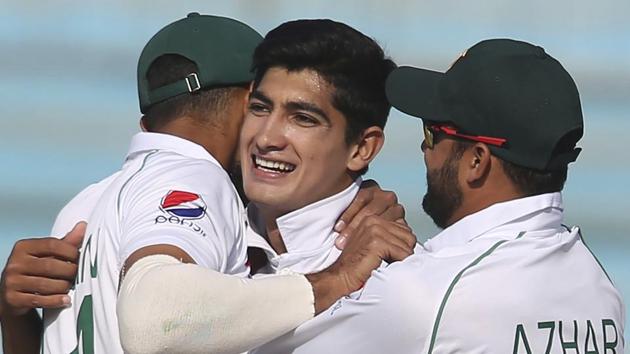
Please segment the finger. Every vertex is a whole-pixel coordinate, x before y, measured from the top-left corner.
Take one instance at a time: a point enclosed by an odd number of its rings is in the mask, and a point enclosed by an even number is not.
[[[407,248],[400,244],[394,243],[388,243],[387,254],[383,258],[384,261],[391,263],[397,261],[401,261],[405,259],[413,253]]]
[[[400,246],[412,252],[415,247],[417,241],[416,237],[408,226],[393,222],[385,222],[378,217],[374,217],[369,221],[369,225],[365,226],[358,232],[367,234],[371,240],[375,240],[378,238],[391,242],[400,244]],[[356,241],[367,242],[362,240],[358,240]]]
[[[350,205],[342,214],[335,225],[334,230],[338,232],[342,231],[356,215],[357,213],[373,200],[374,196],[374,192],[380,190],[379,184],[375,181],[370,179],[362,181],[359,191]]]
[[[399,229],[412,233],[412,229],[408,225],[404,219],[397,219],[396,221],[392,221],[386,220],[386,219],[379,216],[374,216],[371,221],[379,217],[379,221],[374,223],[379,223],[384,225],[388,225],[386,227],[390,228],[395,228]]]
[[[29,293],[39,295],[60,295],[67,294],[73,283],[71,281],[47,278],[31,276],[26,276],[21,278],[18,285],[17,283],[15,290],[24,293]]]
[[[408,226],[408,224],[404,218],[399,219],[395,220],[395,223],[402,225]]]
[[[375,216],[379,216],[383,218],[382,214],[384,214],[389,208],[393,207],[392,213],[399,214],[385,219],[392,221],[401,217],[404,216],[404,208],[398,204],[396,193],[389,191],[385,191],[378,189],[379,190],[372,195],[372,199],[360,210],[356,214],[350,221],[347,227],[355,229],[368,218]],[[398,205],[398,207],[394,206]]]
[[[385,236],[382,243],[383,253],[380,253],[381,259],[389,263],[395,261],[399,261],[403,260],[413,253],[413,248],[408,245],[405,240],[396,237],[390,234]]]
[[[355,197],[355,198],[348,207],[342,214],[337,221],[333,229],[337,232],[341,232],[346,229],[351,220],[353,220],[358,212],[360,212],[364,207],[372,198],[364,191],[360,190]]]
[[[377,188],[375,189],[380,189],[380,184],[379,186],[378,182],[372,179],[367,179],[369,180],[363,180],[361,184],[361,189],[372,189]]]
[[[391,223],[393,227],[389,229],[390,232],[388,240],[399,243],[403,247],[410,250],[414,248],[416,243],[416,239],[415,235],[406,229],[402,228],[402,225],[394,224],[396,223]]]
[[[412,250],[416,246],[417,242],[417,238],[411,231],[411,229],[405,226],[398,223],[389,223],[388,226],[391,227],[387,230],[390,232],[390,239],[394,239],[404,244],[406,248]]]
[[[387,221],[382,218],[378,215],[367,215],[363,210],[364,215],[356,216],[354,220],[360,220],[360,222],[352,222],[340,233],[340,237],[344,237],[346,241],[354,237],[358,233],[360,234],[369,233],[369,228],[374,226],[374,225],[387,223]]]
[[[405,217],[405,211],[404,207],[400,204],[395,204],[393,205],[388,207],[385,211],[380,214],[380,216],[386,220],[391,221],[395,221],[399,219],[404,219]]]
[[[378,257],[379,261],[385,261],[389,263],[396,261],[402,260],[411,254],[411,251],[403,241],[391,235],[383,228],[377,235],[373,234],[372,238],[366,245],[367,250],[366,255],[374,255]],[[368,257],[364,257],[364,261],[374,264]]]
[[[402,231],[403,232],[414,235],[413,234],[413,231],[410,226],[405,223],[403,219],[403,222],[388,222],[390,223],[392,228],[396,228]]]
[[[335,243],[336,249],[343,250],[347,242],[348,238],[348,237],[342,234],[341,234],[336,238]]]
[[[46,238],[29,240],[30,242],[26,245],[28,254],[41,258],[46,257],[54,257],[64,261],[76,262],[79,256],[79,252],[76,246],[59,239],[50,237]]]
[[[358,228],[367,218],[378,215],[385,210],[381,205],[368,204],[358,211],[350,221],[348,225],[347,223],[346,229],[348,229],[347,237],[352,237],[352,232]]]
[[[40,295],[25,293],[17,293],[8,299],[12,305],[16,308],[61,308],[66,307],[71,304],[71,298],[67,295]]]
[[[68,232],[62,240],[68,243],[76,248],[79,248],[83,239],[87,226],[87,222],[82,221],[77,223],[70,232]]]
[[[74,280],[77,272],[77,264],[71,263],[53,258],[32,258],[25,262],[25,268],[21,269],[21,273],[25,275],[42,277],[55,279],[70,280]]]

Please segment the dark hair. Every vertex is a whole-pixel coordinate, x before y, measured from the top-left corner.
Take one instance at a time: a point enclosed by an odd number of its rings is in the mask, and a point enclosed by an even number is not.
[[[188,116],[202,122],[207,122],[210,116],[220,116],[227,106],[233,91],[235,87],[221,87],[217,88],[203,89],[193,94],[185,94],[173,97],[154,105],[149,108],[145,115],[144,121],[146,128],[150,131],[157,131],[166,124],[181,116]],[[183,56],[174,54],[166,54],[159,57],[152,63],[147,71],[147,81],[151,90],[183,79],[189,74],[198,71],[197,64]]]
[[[558,192],[562,190],[566,181],[568,170],[566,166],[558,170],[548,171],[541,171],[517,165],[501,159],[503,169],[511,181],[524,196],[530,196],[554,192]]]
[[[563,189],[567,176],[567,167],[558,170],[548,171],[541,171],[517,165],[501,158],[497,157],[501,162],[501,165],[505,173],[518,190],[524,197],[560,191]],[[474,144],[469,141],[455,140],[453,147],[453,153],[459,159],[467,149]]]
[[[301,20],[286,22],[269,32],[255,50],[253,61],[253,69],[255,73],[254,87],[258,86],[266,71],[273,67],[281,67],[293,72],[308,69],[318,72],[330,84],[334,86],[332,105],[343,114],[348,122],[344,138],[348,144],[354,142],[363,130],[371,126],[377,126],[384,128],[390,108],[385,93],[385,82],[388,75],[396,66],[393,61],[385,57],[383,50],[374,40],[345,24],[323,19],[316,20]]]

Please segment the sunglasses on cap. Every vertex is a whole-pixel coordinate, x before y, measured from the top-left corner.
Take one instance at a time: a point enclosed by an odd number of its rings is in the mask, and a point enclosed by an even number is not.
[[[460,133],[453,127],[448,125],[432,124],[424,124],[423,128],[425,145],[431,150],[435,144],[435,138],[436,134],[442,134],[454,137],[456,137],[472,141],[481,142],[486,144],[500,147],[504,145],[507,141],[506,139],[502,138],[489,137],[485,136],[480,136],[468,135]]]

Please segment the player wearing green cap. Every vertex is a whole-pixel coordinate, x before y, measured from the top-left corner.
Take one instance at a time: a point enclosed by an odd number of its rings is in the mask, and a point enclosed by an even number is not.
[[[403,112],[422,119],[425,134],[422,148],[427,169],[427,190],[423,202],[424,210],[443,231],[428,241],[407,259],[376,271],[359,294],[342,299],[326,313],[258,349],[255,353],[455,353],[624,353],[625,306],[619,293],[583,240],[579,228],[564,226],[561,191],[567,176],[568,164],[576,159],[580,151],[576,145],[583,133],[583,119],[576,85],[561,64],[541,48],[524,42],[505,39],[481,41],[468,50],[444,73],[408,67],[397,68],[388,78],[386,91],[392,105]],[[382,230],[400,231],[383,222]]]
[[[83,244],[77,277],[71,293],[72,307],[45,312],[44,353],[122,353],[121,338],[127,352],[197,351],[208,352],[239,352],[263,343],[289,330],[330,305],[337,298],[354,290],[347,284],[362,284],[383,258],[400,259],[410,253],[398,246],[391,252],[391,242],[365,245],[374,252],[359,252],[352,260],[307,277],[290,272],[261,279],[246,279],[249,272],[244,234],[246,228],[245,213],[227,173],[232,164],[250,79],[251,55],[261,38],[254,30],[235,20],[220,17],[191,14],[187,18],[166,26],[151,39],[141,54],[138,67],[138,84],[143,127],[148,131],[135,135],[122,170],[84,190],[67,205],[57,219],[53,233],[62,234],[78,220],[85,219],[89,224]],[[344,209],[359,189],[353,183],[352,195],[343,199]],[[379,77],[382,92],[386,73]],[[332,230],[327,230],[326,237],[334,237]],[[17,343],[12,350],[22,350]],[[335,131],[344,132],[341,124]]]

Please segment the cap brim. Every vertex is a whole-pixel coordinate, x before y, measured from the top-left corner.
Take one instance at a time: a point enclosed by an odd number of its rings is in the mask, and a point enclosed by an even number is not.
[[[386,83],[386,95],[391,105],[402,112],[424,120],[435,121],[448,121],[448,119],[442,111],[442,106],[438,94],[438,86],[445,76],[444,73],[406,66],[402,66],[394,70],[388,77]]]

